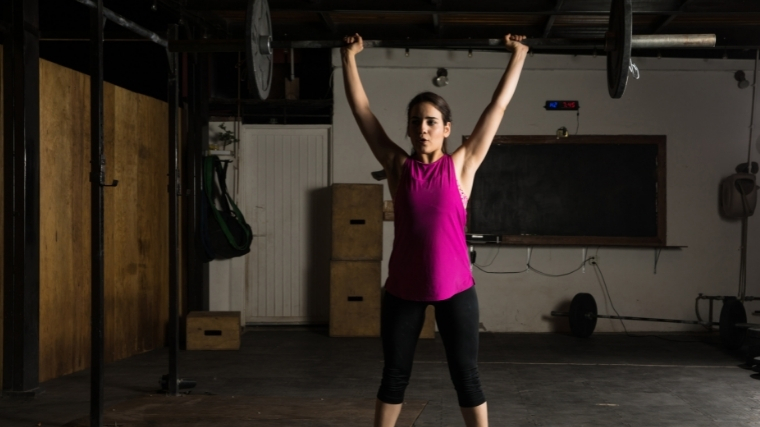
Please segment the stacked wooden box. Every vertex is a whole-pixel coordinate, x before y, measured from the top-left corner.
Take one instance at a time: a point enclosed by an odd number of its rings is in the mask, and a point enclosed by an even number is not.
[[[332,189],[332,241],[330,291],[330,336],[339,337],[375,337],[380,336],[381,270],[383,239],[383,186],[375,184],[333,184]],[[429,306],[421,338],[434,338],[434,311]]]
[[[383,186],[374,184],[333,184],[332,189],[332,242],[330,292],[330,336],[357,337],[371,337],[380,335],[380,310],[383,210]]]

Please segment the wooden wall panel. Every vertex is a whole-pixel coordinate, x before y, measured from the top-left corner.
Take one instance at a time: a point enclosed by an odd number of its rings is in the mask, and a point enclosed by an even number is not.
[[[89,162],[90,117],[89,112],[89,79],[85,75],[45,61],[40,61],[40,286],[40,382],[45,380],[82,369],[89,365],[90,277],[90,231]]]
[[[162,346],[165,341],[165,328],[168,317],[168,231],[167,152],[168,112],[166,103],[113,86],[113,138],[109,145],[112,175],[109,179],[119,179],[118,188],[106,190],[109,212],[106,227],[108,237],[106,261],[109,266],[109,281],[106,294],[108,299],[106,325],[109,337],[106,341],[107,361],[119,359]]]
[[[163,346],[165,341],[165,327],[168,317],[168,236],[167,149],[168,115],[166,103],[105,83],[104,88],[104,126],[108,181],[119,179],[118,187],[105,187],[105,331],[106,363]],[[89,76],[41,60],[41,185],[40,382],[89,367],[90,347],[90,187]]]

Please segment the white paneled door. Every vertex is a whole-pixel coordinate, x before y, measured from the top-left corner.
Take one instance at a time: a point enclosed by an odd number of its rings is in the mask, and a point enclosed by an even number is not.
[[[330,131],[329,127],[279,126],[251,126],[244,126],[239,151],[239,171],[238,194],[247,222],[251,225],[254,237],[250,252],[246,257],[245,285],[247,298],[245,319],[247,324],[308,323],[323,323],[328,320],[329,308],[330,213]]]

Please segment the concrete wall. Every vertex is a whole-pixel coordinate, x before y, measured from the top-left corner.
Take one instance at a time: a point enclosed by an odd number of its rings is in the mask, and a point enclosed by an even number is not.
[[[579,100],[581,106],[579,135],[654,134],[667,135],[667,245],[688,247],[662,250],[655,275],[653,248],[588,248],[590,254],[598,252],[599,264],[615,307],[621,315],[695,319],[694,300],[699,292],[711,295],[737,295],[739,274],[741,223],[720,218],[718,210],[718,188],[720,180],[747,158],[752,88],[738,89],[733,73],[743,69],[751,80],[753,61],[723,60],[633,58],[641,71],[641,80],[631,79],[623,99],[613,100],[607,95],[605,57],[544,55],[529,56],[521,80],[498,133],[504,135],[550,135],[563,125],[573,134],[576,128],[576,112],[547,112],[542,108],[546,99]],[[454,120],[449,149],[453,151],[471,130],[491,96],[509,58],[507,53],[475,52],[470,59],[466,52],[412,51],[407,58],[402,50],[367,49],[358,56],[361,76],[373,110],[389,136],[405,149],[412,147],[405,137],[405,104],[418,92],[432,90],[444,96],[452,107]],[[596,298],[600,313],[613,313],[600,278],[589,265],[585,270],[557,279],[530,272],[513,275],[494,275],[475,271],[483,327],[490,331],[542,332],[566,329],[566,320],[548,317],[549,311],[566,309],[572,296],[579,292],[589,292]],[[333,51],[334,77],[334,183],[372,183],[370,171],[380,169],[356,126],[345,97],[339,51]],[[531,263],[536,269],[555,274],[571,271],[581,264],[583,247],[533,247]],[[527,247],[477,247],[479,265],[493,260],[488,271],[523,270],[526,261]],[[748,295],[760,295],[760,224],[756,218],[750,218]],[[696,327],[646,322],[625,322],[629,331],[657,331],[688,330]],[[385,223],[383,281],[387,275],[387,264],[393,240],[393,222]],[[447,67],[450,85],[439,89],[431,83],[438,67]],[[619,322],[600,321],[596,331],[623,331]],[[752,147],[753,160],[760,160],[760,132],[755,132]],[[754,120],[760,124],[760,105]],[[750,301],[748,311],[760,308]],[[385,199],[391,199],[386,185]]]

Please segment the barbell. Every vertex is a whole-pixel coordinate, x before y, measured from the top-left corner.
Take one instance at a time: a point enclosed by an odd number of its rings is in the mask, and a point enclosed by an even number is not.
[[[571,331],[576,337],[587,338],[593,333],[598,319],[610,319],[644,321],[689,324],[708,326],[719,326],[719,332],[723,345],[729,349],[736,350],[745,343],[747,328],[760,328],[760,324],[747,323],[746,311],[742,302],[734,297],[723,297],[723,307],[720,314],[720,322],[652,318],[642,317],[603,315],[597,313],[597,306],[592,295],[585,293],[577,293],[572,300],[569,312],[552,311],[551,316],[568,317]]]
[[[613,98],[621,98],[626,88],[631,60],[631,49],[648,49],[706,47],[715,47],[716,36],[712,34],[680,35],[632,35],[632,11],[631,0],[613,0],[609,20],[608,29],[604,39],[578,39],[546,38],[526,39],[522,43],[532,48],[588,48],[604,50],[607,54],[607,79],[609,95]],[[344,45],[342,40],[312,41],[297,41],[278,43],[273,41],[271,18],[267,0],[249,0],[246,28],[246,52],[248,71],[249,91],[256,95],[261,99],[266,99],[269,93],[272,79],[272,53],[274,48],[336,48]],[[363,44],[365,48],[477,49],[500,48],[505,42],[501,39],[461,40],[365,40]],[[170,46],[170,50],[181,51],[181,42]]]
[[[271,16],[267,0],[248,0],[246,19],[246,40],[176,40],[168,41],[111,11],[104,8],[104,17],[167,48],[169,52],[246,52],[249,91],[260,99],[267,99],[271,87],[274,49],[313,48],[335,48],[344,46],[343,40],[303,41],[278,42],[273,40]],[[535,49],[560,49],[564,48],[604,50],[607,54],[607,85],[611,98],[621,98],[627,85],[632,49],[699,48],[715,47],[716,34],[670,35],[632,35],[632,0],[612,0],[608,28],[604,38],[597,39],[567,38],[539,38],[522,40],[523,44]],[[421,40],[363,40],[363,46],[369,48],[469,49],[492,49],[503,48],[503,39],[482,39],[448,40],[443,39]],[[90,0],[75,0],[90,7],[95,7],[95,3]]]

